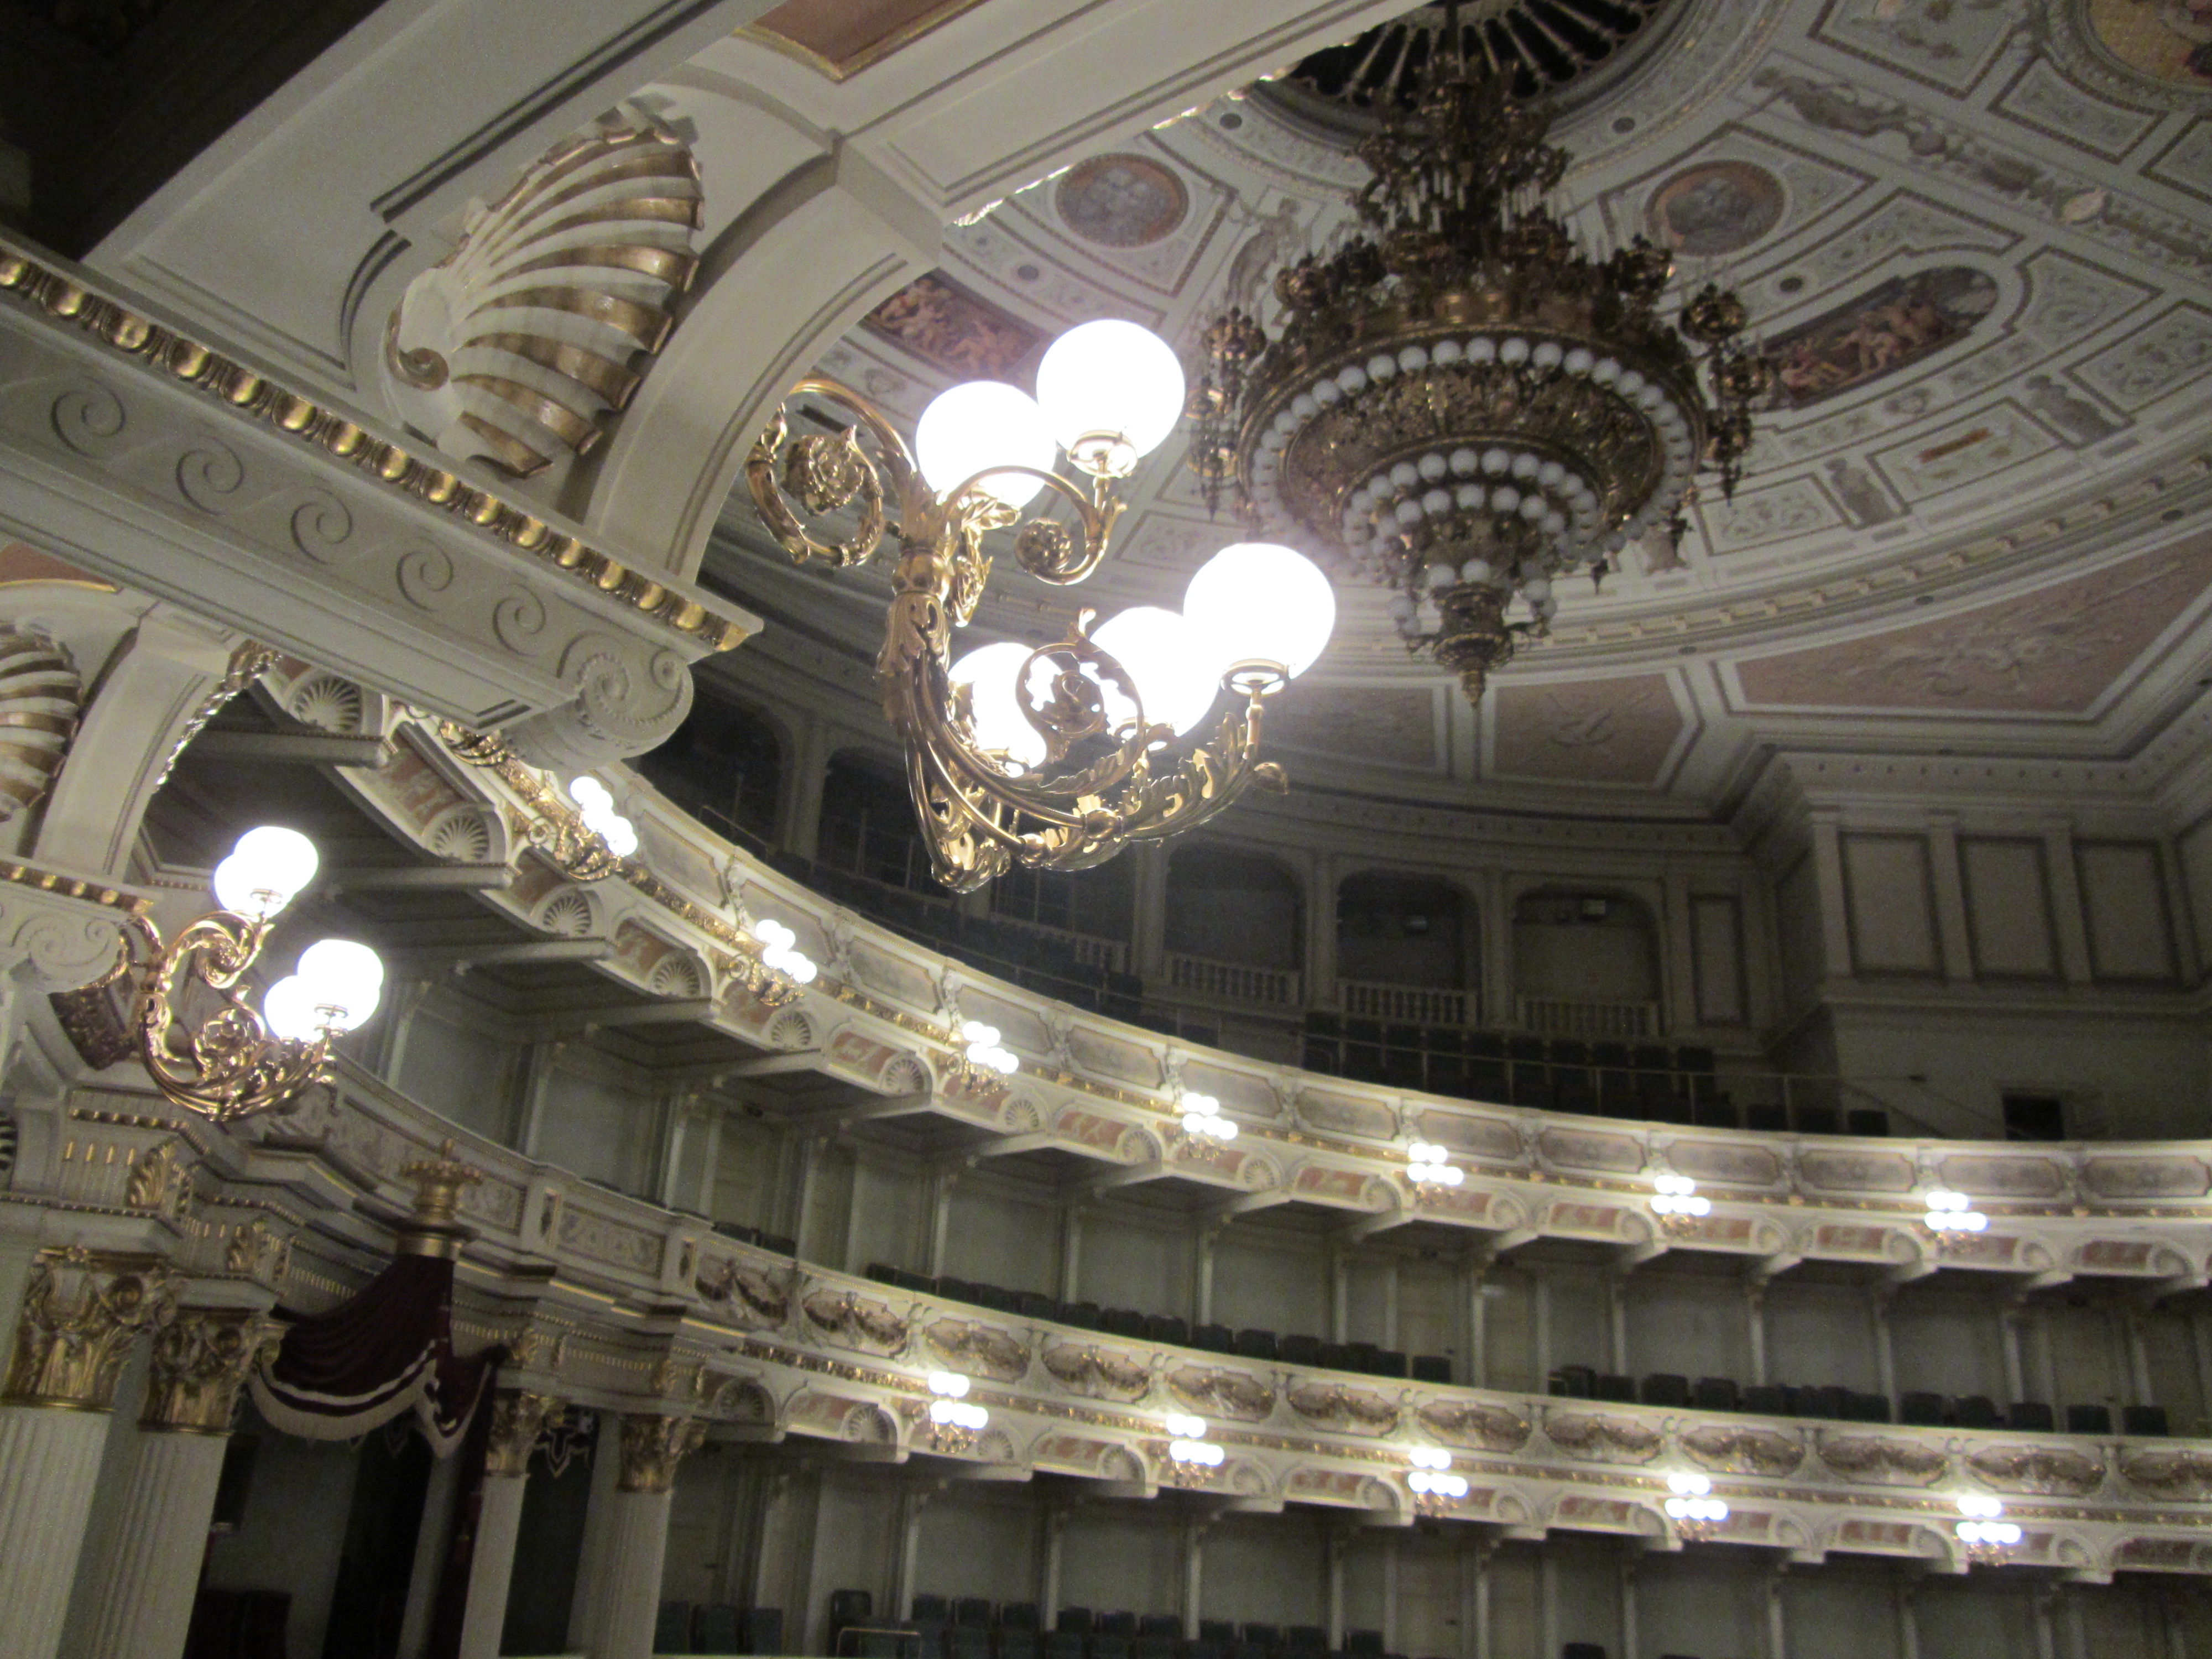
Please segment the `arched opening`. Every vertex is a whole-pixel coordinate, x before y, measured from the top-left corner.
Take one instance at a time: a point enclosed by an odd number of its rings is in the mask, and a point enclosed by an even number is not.
[[[1425,1024],[1463,1025],[1473,1022],[1473,1003],[1465,992],[1480,982],[1479,936],[1475,908],[1451,883],[1437,878],[1385,872],[1363,872],[1345,878],[1337,891],[1337,968],[1341,1000],[1347,1012]]]
[[[820,867],[890,886],[934,896],[945,892],[931,874],[929,859],[903,777],[889,765],[865,757],[842,753],[832,757],[824,773],[816,861]]]
[[[756,711],[714,694],[702,683],[690,714],[667,742],[633,762],[637,770],[672,803],[726,837],[757,852],[764,850],[775,832],[781,787],[782,747],[773,723]]]
[[[1167,879],[1165,939],[1170,982],[1180,988],[1246,1001],[1294,1007],[1303,1000],[1300,973],[1304,947],[1303,898],[1297,881],[1285,868],[1267,855],[1203,843],[1178,848],[1170,856]]]
[[[1131,932],[1133,909],[1133,889],[1129,860],[1119,857],[1095,868],[1073,872],[1012,869],[993,883],[989,890],[991,915],[1024,925],[1111,944],[1114,965],[1120,969]]]
[[[1616,892],[1548,887],[1522,895],[1516,902],[1513,921],[1514,981],[1520,1024],[1534,1032],[1560,1037],[1620,1041],[1656,1035],[1659,1024],[1658,936],[1650,913],[1642,902]]]

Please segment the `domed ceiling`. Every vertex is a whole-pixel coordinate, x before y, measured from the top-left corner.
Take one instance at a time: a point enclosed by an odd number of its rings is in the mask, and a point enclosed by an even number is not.
[[[1299,781],[1431,799],[1580,801],[1710,812],[1741,796],[1775,748],[2116,758],[2141,752],[2200,691],[2197,620],[2212,592],[2204,381],[2212,342],[2212,7],[2181,0],[1473,0],[1455,9],[1470,41],[1556,97],[1574,225],[1599,247],[1645,233],[1676,250],[1676,296],[1710,278],[1739,289],[1782,377],[1735,500],[1706,491],[1679,547],[1657,536],[1628,550],[1601,590],[1570,583],[1551,641],[1526,650],[1474,709],[1440,670],[1407,658],[1376,590],[1341,586],[1338,639],[1287,696],[1273,730]],[[1273,270],[1329,240],[1365,171],[1348,152],[1402,70],[1441,38],[1446,9],[1433,5],[1041,181],[945,234],[940,268],[887,300],[821,362],[908,422],[944,385],[981,376],[1026,384],[1053,335],[1091,317],[1127,316],[1161,331],[1194,364],[1204,325],[1229,303],[1272,319]],[[1178,603],[1189,572],[1238,526],[1208,512],[1175,440],[1133,479],[1115,553],[1086,589],[1058,592],[1002,575],[976,633],[1041,640],[1079,604]],[[725,545],[709,563],[751,602],[863,657],[872,653],[884,580],[778,571],[770,556]],[[725,516],[727,541],[763,545],[741,493]]]

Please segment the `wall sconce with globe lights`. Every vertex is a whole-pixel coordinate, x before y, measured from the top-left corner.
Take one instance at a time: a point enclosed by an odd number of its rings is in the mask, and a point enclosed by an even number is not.
[[[958,1064],[972,1084],[987,1084],[999,1078],[1012,1076],[1019,1067],[1019,1057],[1003,1046],[1000,1029],[978,1020],[967,1019],[959,1027],[959,1039],[963,1046]]]
[[[1981,1233],[1988,1227],[1988,1216],[1971,1208],[1971,1200],[1963,1194],[1943,1189],[1933,1189],[1925,1195],[1926,1212],[1923,1224],[1940,1238]]]
[[[623,861],[637,851],[640,842],[634,824],[616,809],[612,794],[599,779],[581,775],[570,781],[568,793],[577,806],[575,814],[556,813],[532,819],[527,831],[532,843],[568,879],[586,884],[603,880],[618,872]]]
[[[988,1425],[988,1412],[985,1407],[965,1401],[971,1382],[965,1375],[933,1370],[926,1380],[933,1397],[928,1409],[933,1449],[944,1452],[962,1454],[972,1449],[976,1436]]]
[[[1069,330],[1044,355],[1034,399],[1003,382],[972,382],[950,388],[923,410],[910,451],[882,410],[837,380],[809,376],[792,390],[841,409],[853,424],[793,439],[781,409],[747,459],[748,489],[772,536],[795,561],[847,568],[872,559],[889,534],[899,546],[878,678],[887,715],[905,751],[909,787],[938,882],[957,891],[975,890],[1013,866],[1074,871],[1105,861],[1132,840],[1160,840],[1205,823],[1254,786],[1280,792],[1282,770],[1258,756],[1263,703],[1317,658],[1334,628],[1334,593],[1317,567],[1288,547],[1247,543],[1224,549],[1191,578],[1182,612],[1135,606],[1095,627],[1086,609],[1065,638],[1037,647],[1006,641],[952,657],[954,634],[974,618],[991,570],[985,535],[1014,526],[1041,490],[1073,511],[1074,527],[1040,515],[1018,523],[1012,553],[1024,572],[1055,587],[1083,582],[1099,567],[1122,506],[1113,488],[1169,435],[1184,410],[1184,377],[1174,350],[1139,325],[1106,319]],[[858,522],[844,539],[817,540],[807,526],[851,511]],[[1209,731],[1193,737],[1224,696],[1229,704]],[[1060,453],[1089,488],[1053,470]]]
[[[1711,1497],[1710,1478],[1699,1474],[1675,1473],[1668,1477],[1670,1495],[1662,1505],[1667,1516],[1676,1523],[1678,1530],[1692,1537],[1701,1536],[1727,1522],[1730,1510],[1725,1501]]]
[[[1972,1559],[1990,1562],[2002,1561],[2007,1551],[2021,1543],[2023,1531],[2017,1524],[2002,1520],[2003,1506],[2001,1501],[1992,1497],[1969,1494],[1958,1498],[1956,1506],[1962,1518],[1955,1526],[1955,1534]]]
[[[1218,1151],[1236,1139],[1239,1132],[1237,1123],[1222,1115],[1218,1099],[1211,1096],[1187,1091],[1181,1096],[1181,1127],[1194,1149],[1209,1152]]]
[[[353,940],[323,939],[302,951],[294,972],[268,988],[257,1013],[239,982],[260,957],[276,919],[315,878],[319,859],[312,841],[294,830],[266,825],[246,832],[214,870],[210,888],[219,908],[191,922],[166,944],[152,921],[135,914],[127,917],[116,966],[79,994],[129,983],[131,1041],[155,1088],[171,1103],[220,1124],[282,1108],[324,1077],[335,1036],[366,1024],[379,1006],[385,970],[374,951]]]
[[[763,966],[801,987],[811,983],[817,975],[817,966],[807,957],[795,948],[797,935],[788,926],[769,918],[756,921],[750,931],[764,947],[761,957]]]
[[[1164,1424],[1171,1437],[1168,1448],[1170,1480],[1178,1485],[1197,1485],[1207,1481],[1225,1460],[1224,1448],[1204,1439],[1207,1426],[1202,1419],[1184,1413],[1168,1413]]]
[[[1448,1451],[1418,1447],[1407,1453],[1413,1468],[1405,1478],[1408,1491],[1413,1494],[1418,1512],[1426,1516],[1442,1516],[1467,1497],[1469,1488],[1465,1478],[1449,1472],[1452,1460]]]
[[[1464,1183],[1464,1171],[1448,1162],[1449,1149],[1434,1144],[1415,1141],[1408,1146],[1409,1167],[1407,1176],[1419,1192],[1455,1188]]]
[[[1650,1207],[1663,1226],[1674,1231],[1682,1229],[1711,1214],[1711,1200],[1697,1194],[1694,1181],[1675,1174],[1661,1174],[1654,1177],[1655,1195],[1650,1200]]]

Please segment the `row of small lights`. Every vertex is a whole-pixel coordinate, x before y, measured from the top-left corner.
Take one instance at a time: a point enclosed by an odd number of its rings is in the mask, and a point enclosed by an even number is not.
[[[1223,1446],[1206,1440],[1206,1425],[1201,1418],[1182,1413],[1168,1413],[1164,1425],[1171,1437],[1168,1454],[1175,1463],[1194,1468],[1212,1468],[1219,1467],[1226,1455]]]
[[[1939,1234],[1982,1232],[1988,1225],[1988,1216],[1971,1208],[1969,1198],[1957,1192],[1940,1189],[1929,1192],[1925,1198],[1926,1207],[1925,1225]]]
[[[1679,1175],[1663,1174],[1655,1177],[1653,1183],[1656,1194],[1651,1201],[1652,1210],[1662,1215],[1702,1217],[1710,1214],[1712,1207],[1710,1200],[1696,1194],[1694,1181]]]
[[[1001,1044],[1001,1033],[997,1027],[973,1019],[963,1022],[960,1035],[965,1047],[965,1057],[971,1065],[1004,1075],[1012,1075],[1019,1067],[1018,1057]]]
[[[1417,1186],[1459,1187],[1464,1180],[1464,1171],[1448,1162],[1449,1152],[1444,1146],[1416,1140],[1408,1146],[1409,1177]]]
[[[1449,1472],[1452,1460],[1448,1452],[1416,1447],[1407,1455],[1413,1468],[1406,1478],[1408,1489],[1416,1494],[1438,1497],[1455,1501],[1465,1498],[1469,1488],[1465,1478]]]
[[[1236,1139],[1239,1126],[1222,1115],[1218,1099],[1206,1094],[1186,1091],[1181,1097],[1182,1127],[1187,1134],[1224,1143]]]
[[[1663,1503],[1664,1512],[1670,1519],[1709,1524],[1726,1522],[1730,1511],[1725,1501],[1711,1497],[1711,1483],[1705,1475],[1688,1473],[1670,1474],[1668,1482],[1671,1495]]]
[[[929,1419],[933,1425],[975,1431],[984,1429],[989,1420],[987,1408],[964,1401],[971,1380],[961,1374],[937,1371],[930,1373],[926,1381],[933,1397],[929,1408]]]
[[[601,838],[616,856],[627,859],[637,851],[641,842],[633,822],[617,810],[612,793],[598,778],[580,775],[569,781],[569,795],[577,804],[583,827]],[[770,918],[754,922],[751,931],[763,945],[762,965],[801,986],[811,984],[819,973],[817,965],[797,948],[797,934],[789,926]]]
[[[1677,1472],[1668,1476],[1669,1495],[1662,1506],[1670,1520],[1711,1525],[1726,1522],[1731,1510],[1726,1502],[1711,1496],[1711,1480],[1703,1474]],[[1969,1495],[1955,1500],[1962,1518],[1954,1529],[1962,1544],[2010,1547],[2021,1541],[2021,1528],[2001,1519],[2003,1505],[1995,1498]],[[976,1431],[988,1425],[988,1410],[964,1401],[970,1385],[969,1377],[957,1373],[931,1372],[927,1379],[933,1398],[928,1414],[932,1424]],[[1450,1472],[1452,1456],[1440,1449],[1413,1448],[1406,1455],[1412,1467],[1405,1480],[1413,1493],[1457,1501],[1466,1498],[1470,1486],[1464,1477]],[[1205,1439],[1207,1425],[1202,1418],[1185,1413],[1168,1413],[1163,1424],[1170,1436],[1169,1457],[1176,1464],[1195,1469],[1218,1468],[1225,1459],[1225,1448]]]

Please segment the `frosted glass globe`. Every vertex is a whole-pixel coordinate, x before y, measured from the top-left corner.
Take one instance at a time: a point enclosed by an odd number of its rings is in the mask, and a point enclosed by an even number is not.
[[[1044,739],[1028,722],[1017,695],[1016,678],[1031,653],[1029,647],[1013,641],[981,647],[955,661],[949,672],[953,684],[970,685],[976,742],[982,749],[1004,750],[1024,769],[1041,764],[1047,753]]]
[[[1186,393],[1184,372],[1173,349],[1149,330],[1127,320],[1101,319],[1079,325],[1058,337],[1038,366],[1036,398],[1051,435],[1070,450],[1086,434],[1116,434],[1140,457],[1156,448],[1170,435],[1182,414]]]
[[[275,915],[314,878],[319,862],[314,845],[304,835],[286,828],[263,825],[241,836],[231,854],[216,866],[211,884],[216,900],[225,910],[259,919]]]
[[[1281,664],[1293,678],[1311,665],[1328,642],[1337,614],[1334,591],[1327,578],[1313,562],[1288,547],[1250,542],[1225,547],[1194,574],[1182,610],[1217,677],[1236,661],[1255,659]]]
[[[303,981],[320,1008],[336,1011],[335,1015],[325,1014],[333,1026],[344,1030],[356,1030],[374,1015],[380,1000],[385,970],[380,957],[370,947],[352,940],[329,939],[310,946],[300,957],[296,977]]]
[[[1054,441],[1036,402],[1015,387],[999,381],[973,381],[957,386],[940,394],[925,409],[915,428],[915,456],[924,478],[932,489],[943,496],[994,465],[1017,465],[1049,471],[1057,458]],[[1044,487],[1041,480],[1019,473],[994,473],[981,479],[980,489],[1012,508],[1024,505]]]
[[[1212,705],[1220,679],[1200,641],[1182,615],[1160,607],[1139,606],[1122,611],[1093,630],[1092,641],[1119,661],[1134,681],[1149,721],[1168,725],[1180,736],[1200,721]]]
[[[325,1018],[312,986],[296,975],[279,979],[264,995],[262,1015],[264,1025],[274,1037],[312,1043],[321,1036]]]

